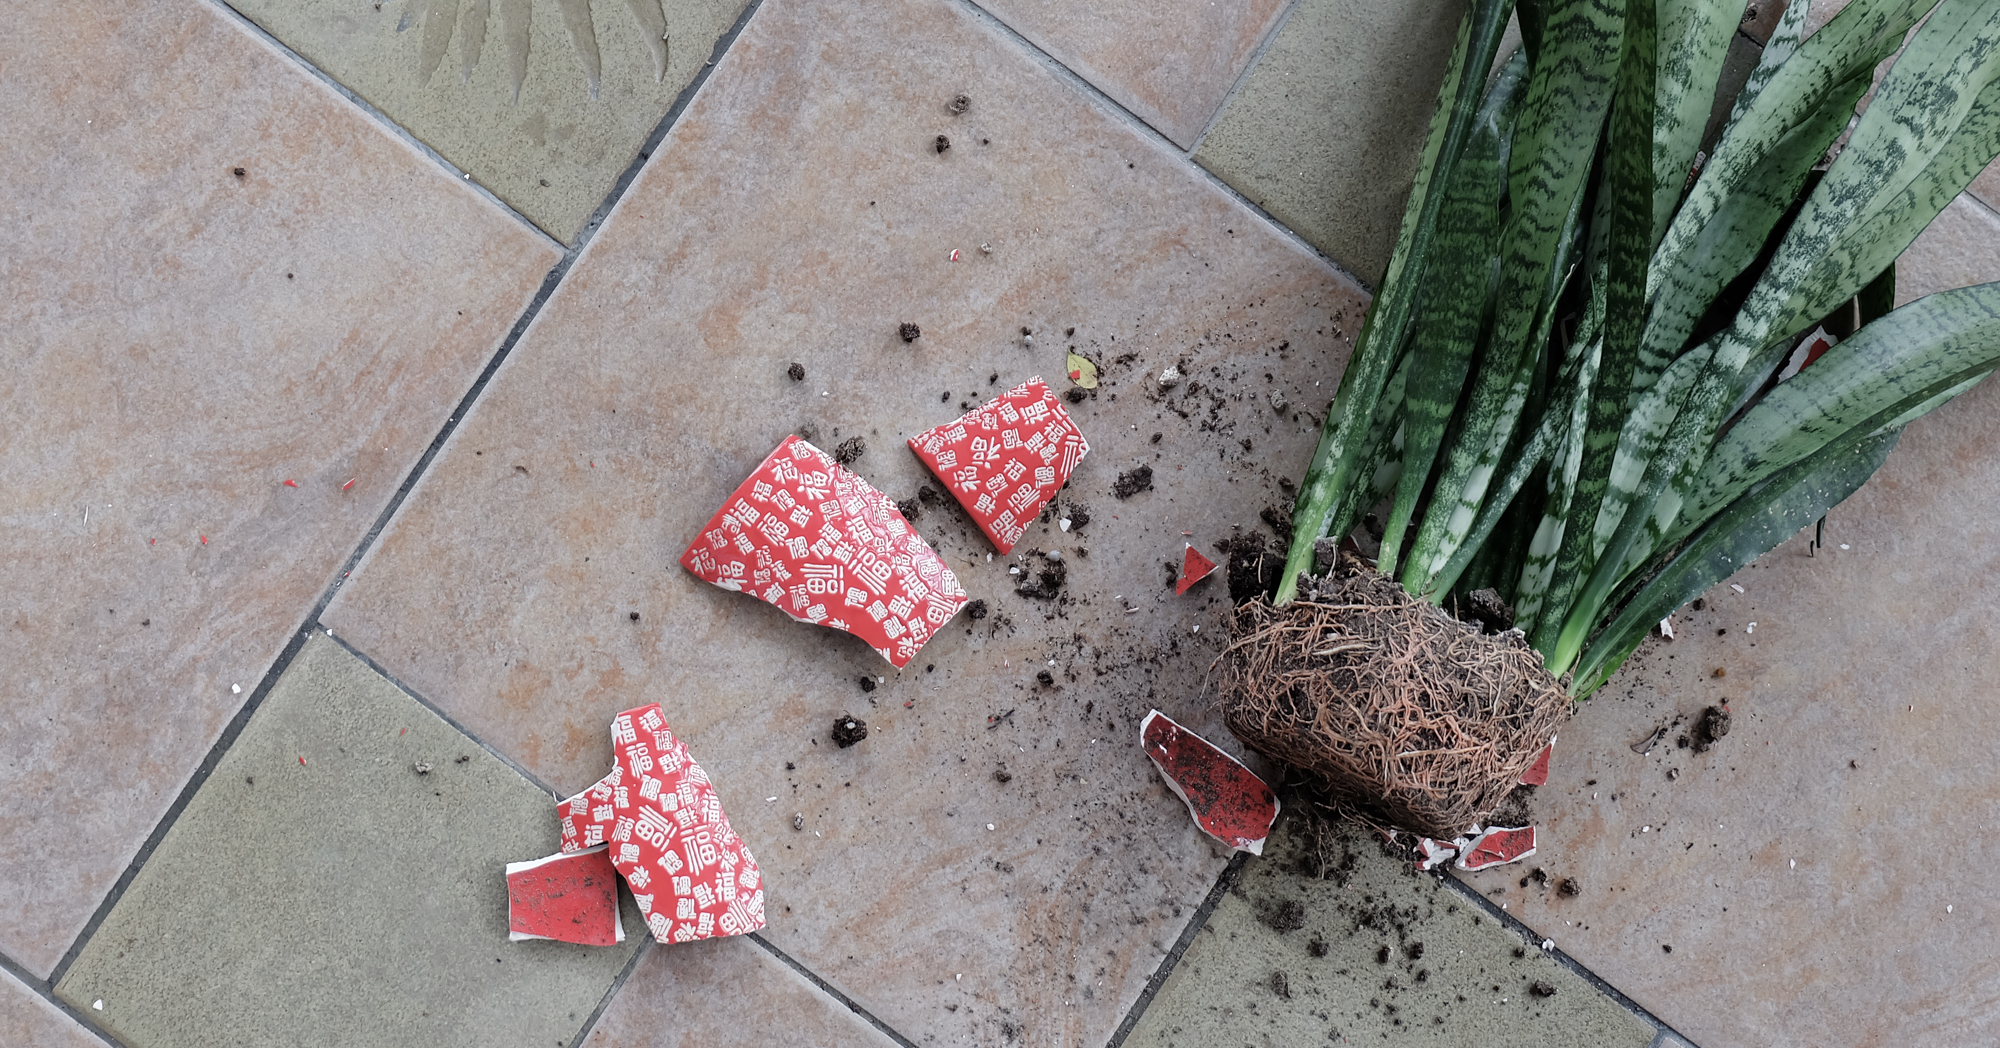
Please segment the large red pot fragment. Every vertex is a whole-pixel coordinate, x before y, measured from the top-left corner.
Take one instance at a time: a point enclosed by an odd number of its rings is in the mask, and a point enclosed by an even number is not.
[[[1010,552],[1047,502],[1059,491],[1090,449],[1078,428],[1042,380],[1035,377],[953,421],[911,437],[908,445],[952,493],[1002,554]]]
[[[1186,803],[1199,828],[1231,848],[1259,855],[1279,810],[1279,800],[1267,784],[1233,757],[1155,709],[1141,723],[1142,744],[1170,787]]]

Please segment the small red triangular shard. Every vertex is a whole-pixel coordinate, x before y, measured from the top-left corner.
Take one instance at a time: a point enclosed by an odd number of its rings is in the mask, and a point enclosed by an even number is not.
[[[1197,551],[1190,544],[1186,546],[1181,574],[1176,586],[1177,595],[1184,594],[1188,589],[1211,573],[1216,564]]]
[[[1259,855],[1280,808],[1278,800],[1267,784],[1233,757],[1157,710],[1151,711],[1141,724],[1142,745],[1173,791],[1184,800],[1200,829],[1232,848]]]
[[[1521,776],[1519,780],[1520,784],[1535,786],[1545,785],[1548,779],[1550,762],[1552,754],[1554,739],[1544,748],[1531,766]]]

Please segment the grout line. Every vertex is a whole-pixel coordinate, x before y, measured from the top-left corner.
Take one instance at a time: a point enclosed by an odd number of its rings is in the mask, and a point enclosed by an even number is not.
[[[87,944],[196,794],[213,773],[222,757],[240,735],[249,720],[302,647],[307,634],[307,627],[303,626],[293,630],[273,665],[255,685],[247,699],[229,721],[163,816],[150,833],[53,970],[48,981],[51,988],[59,983]]]
[[[376,660],[316,621],[312,627],[324,632],[326,637],[400,690],[406,695],[485,751],[499,760],[541,791],[550,794],[554,802],[559,803],[566,798],[551,785],[504,753],[492,746],[418,691],[391,673]]]
[[[1143,989],[1133,1006],[1107,1043],[1106,1048],[1120,1048],[1135,1028],[1153,1001],[1164,982],[1178,965],[1196,935],[1203,927],[1228,890],[1232,888],[1251,855],[1246,852],[1237,852],[1225,867],[1215,883]]]
[[[31,973],[5,954],[0,952],[0,971],[9,974],[28,988],[30,992],[41,998],[112,1048],[124,1048],[123,1042],[101,1028],[86,1014],[57,997],[53,992],[53,982],[43,980]]]
[[[1558,948],[1543,953],[1580,977],[1595,989],[1625,1009],[1655,1026],[1659,1033],[1651,1044],[1658,1045],[1663,1037],[1670,1034],[1692,1048],[1697,1048],[1692,1041],[1562,950]],[[1441,875],[1441,880],[1510,930],[1521,936],[1531,946],[1536,948],[1549,936],[1540,935],[1512,914],[1499,908],[1471,885],[1450,874]]]
[[[1006,24],[978,6],[977,0],[947,0],[978,23],[1025,51],[1030,58],[1097,108],[1125,125],[1139,137],[1177,156],[1186,167],[1269,227],[1278,236],[1372,295],[1374,288],[1284,224],[1233,186],[1189,159],[1190,154],[1142,119]]]
[[[882,1021],[840,990],[770,942],[763,934],[752,932],[746,936],[774,957],[843,1005],[878,1031],[905,1048],[919,1048],[911,1040]]]
[[[358,108],[391,135],[429,159],[452,176],[453,180],[470,189],[519,222],[530,232],[558,248],[565,247],[558,240],[451,161],[387,116],[375,106],[223,0],[208,0],[208,6],[249,34],[274,49],[333,92]]]
[[[1287,6],[1253,50],[1247,63],[1186,152],[1187,158],[1191,161],[1228,108],[1248,81],[1254,71],[1297,9],[1302,0],[1290,0]]]
[[[608,215],[654,151],[764,0],[750,0],[734,25],[717,41],[709,64],[689,83],[578,236],[578,243],[569,249],[544,278],[540,288],[381,513],[305,616],[304,622],[292,630],[282,650],[227,725],[46,980],[50,988],[59,983],[148,860],[297,655],[345,580],[369,551],[507,357],[591,241],[604,216]],[[242,23],[299,61],[301,65],[376,116],[381,115],[261,29],[246,21]]]
[[[1976,207],[1986,212],[1989,217],[2000,219],[2000,203],[1992,203],[1987,201],[1977,193],[1968,188],[1958,195],[1968,200]]]
[[[642,929],[641,942],[631,958],[606,990],[596,1008],[585,1020],[574,1039],[569,1042],[569,1048],[581,1048],[603,1015],[642,961],[658,944]]]

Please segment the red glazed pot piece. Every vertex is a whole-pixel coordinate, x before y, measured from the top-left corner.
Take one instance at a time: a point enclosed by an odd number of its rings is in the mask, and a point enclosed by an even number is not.
[[[1418,855],[1417,868],[1427,872],[1436,866],[1452,859],[1457,853],[1458,849],[1453,843],[1440,841],[1425,837],[1418,840],[1416,846]]]
[[[1003,555],[1011,551],[1046,503],[1064,486],[1089,449],[1077,427],[1042,380],[1036,376],[955,420],[919,434],[908,441],[913,451],[952,493]]]
[[[1190,543],[1185,548],[1183,564],[1180,577],[1176,585],[1176,595],[1182,595],[1196,583],[1209,575],[1215,568],[1215,563],[1194,549]]]
[[[1474,871],[1531,857],[1536,852],[1536,829],[1530,826],[1515,828],[1492,828],[1471,841],[1461,852],[1455,865],[1461,870]]]
[[[1279,801],[1266,783],[1233,757],[1155,709],[1141,722],[1142,745],[1169,785],[1186,804],[1200,829],[1232,848],[1258,855],[1279,812]]]
[[[1552,739],[1548,746],[1543,749],[1534,762],[1520,777],[1519,783],[1524,785],[1539,786],[1545,785],[1548,779],[1550,763],[1555,739]]]
[[[681,564],[706,582],[759,597],[800,621],[828,626],[856,635],[900,669],[969,599],[957,579],[888,498],[811,444],[795,436],[787,438],[732,495],[683,554]]]
[[[510,940],[548,939],[584,945],[614,945],[624,940],[622,923],[619,919],[616,886],[618,876],[605,846],[579,852],[563,853],[527,862],[506,864],[509,905]]]
[[[663,943],[742,934],[766,927],[761,874],[751,852],[732,830],[706,774],[667,727],[658,703],[620,713],[611,724],[615,767],[594,786],[559,805],[563,850],[570,853],[608,843],[612,864],[626,880],[653,936]]]

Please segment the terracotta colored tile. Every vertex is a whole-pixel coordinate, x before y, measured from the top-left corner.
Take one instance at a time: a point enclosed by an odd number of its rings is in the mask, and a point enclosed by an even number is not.
[[[390,0],[376,4],[343,0],[225,0],[416,136],[552,235],[571,243],[680,94],[710,59],[717,39],[735,22],[747,0],[647,0],[581,5],[588,43],[568,28],[566,0]],[[636,11],[663,22],[668,40],[664,73]],[[590,84],[590,59],[597,62],[598,85]]]
[[[1897,261],[1896,300],[1899,305],[1935,292],[2000,280],[2000,215],[1970,194],[1962,194],[1948,205]]]
[[[759,946],[746,940],[710,940],[649,949],[585,1040],[584,1048],[891,1048],[894,1041]]]
[[[6,971],[0,969],[0,1043],[38,1048],[103,1048],[103,1042],[53,1004],[38,995]]]
[[[1364,281],[1378,282],[1386,268],[1463,9],[1462,2],[1433,3],[1404,0],[1386,4],[1365,0],[1302,0],[1200,146],[1195,159]]]
[[[1173,141],[1191,149],[1288,5],[1284,0],[1243,0],[1215,4],[1207,0],[1114,0],[1083,5],[1060,0],[980,0],[983,7]]]
[[[86,19],[52,6],[26,8],[10,21],[10,57],[0,115],[14,140],[46,145],[16,153],[0,175],[0,226],[10,230],[0,309],[10,360],[0,379],[0,467],[8,488],[0,515],[0,572],[9,591],[0,648],[0,838],[37,864],[13,869],[0,915],[0,949],[40,974],[55,964],[334,572],[377,516],[558,256],[553,245],[478,197],[232,21],[202,3],[110,4]]]
[[[1011,1021],[1029,1044],[1102,1044],[1224,864],[1144,758],[1136,726],[1154,705],[1232,747],[1201,693],[1229,599],[1218,585],[1175,599],[1170,586],[1183,549],[1261,531],[1260,511],[1284,508],[1277,479],[1302,472],[1363,304],[1359,290],[1186,167],[1184,159],[1102,113],[990,28],[941,0],[844,5],[768,0],[326,616],[342,635],[563,792],[589,785],[610,760],[606,729],[614,712],[658,700],[765,869],[771,940],[916,1042],[974,1043]],[[1068,408],[1092,446],[1054,512],[1004,558],[957,508],[931,503],[915,523],[988,612],[964,611],[900,674],[860,642],[702,583],[673,562],[711,513],[787,432],[807,429],[824,447],[865,440],[855,471],[899,501],[937,484],[903,441],[1033,374],[1057,374],[1071,344],[1101,364],[1102,386]],[[1009,566],[1060,549],[1069,579],[1054,602],[1015,595]],[[976,99],[941,157],[932,146],[939,107],[962,90]],[[869,739],[838,750],[827,735],[843,711],[867,719]],[[1143,463],[1154,470],[1153,490],[1116,500],[1114,481]],[[1165,395],[1151,376],[1174,363],[1190,377]]]
[[[1996,160],[1977,176],[1976,175],[1968,190],[1989,207],[2000,212],[2000,160]]]
[[[1550,780],[1534,801],[1544,844],[1534,863],[1581,884],[1578,897],[1518,886],[1519,872],[1503,868],[1466,878],[1602,977],[1701,1045],[1788,1043],[1873,1046],[1991,1043],[2000,1033],[2000,958],[1991,947],[2000,877],[2000,845],[1978,831],[2000,798],[1992,757],[2000,732],[1991,714],[2000,577],[2000,387],[1988,382],[1912,425],[1878,475],[1826,519],[1825,547],[1808,557],[1809,528],[1744,571],[1705,595],[1705,608],[1676,614],[1676,642],[1653,640],[1565,726]],[[1734,728],[1703,755],[1676,745],[1705,707],[1728,702]],[[1662,722],[1673,727],[1649,757],[1629,749]]]

